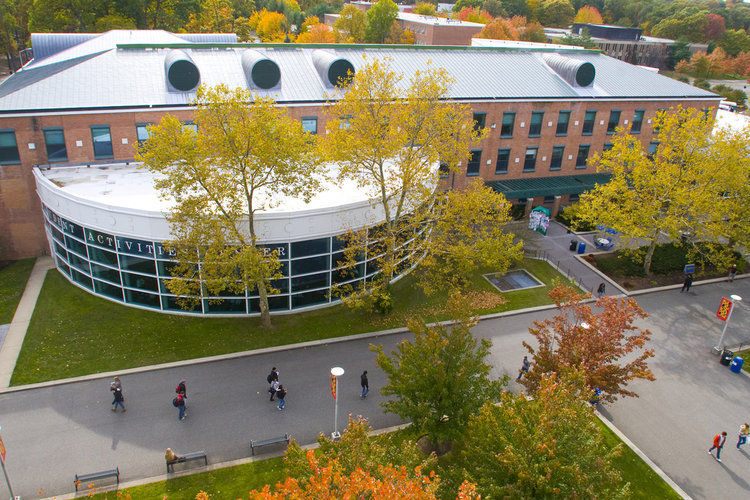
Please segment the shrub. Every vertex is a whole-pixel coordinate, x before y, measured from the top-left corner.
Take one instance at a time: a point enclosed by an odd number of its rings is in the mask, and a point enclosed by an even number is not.
[[[579,207],[576,203],[567,207],[558,213],[556,217],[557,221],[565,225],[578,231],[593,231],[596,227],[592,224],[581,220],[579,213]]]

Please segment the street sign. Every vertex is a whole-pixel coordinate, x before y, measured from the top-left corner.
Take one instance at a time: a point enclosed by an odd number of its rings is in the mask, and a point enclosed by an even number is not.
[[[722,320],[726,322],[730,314],[733,305],[732,301],[726,298],[722,298],[717,312],[717,317]]]
[[[684,267],[684,274],[694,274],[695,272],[695,264],[686,264]]]
[[[3,441],[2,442],[2,438],[0,435],[0,455],[2,458],[3,463],[4,463],[6,454],[6,449],[5,449]]]
[[[336,397],[336,390],[337,380],[335,375],[331,374],[331,393],[335,401]]]

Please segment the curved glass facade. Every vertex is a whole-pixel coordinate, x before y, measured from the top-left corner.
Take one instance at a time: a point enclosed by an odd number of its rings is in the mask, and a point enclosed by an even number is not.
[[[247,291],[241,296],[202,297],[201,303],[192,311],[186,311],[177,304],[177,297],[169,292],[164,281],[170,277],[171,256],[159,241],[149,241],[100,232],[64,218],[43,204],[46,230],[51,250],[58,268],[72,282],[96,295],[130,305],[175,313],[259,315],[259,298]],[[377,256],[370,259],[366,257],[345,272],[336,264],[343,261],[344,241],[336,235],[316,239],[265,245],[278,251],[283,277],[271,283],[280,293],[268,297],[271,311],[290,311],[296,309],[335,303],[338,299],[330,297],[331,286],[347,283],[357,284],[377,274]],[[411,256],[406,256],[400,269],[408,268]],[[219,303],[211,299],[222,299]]]

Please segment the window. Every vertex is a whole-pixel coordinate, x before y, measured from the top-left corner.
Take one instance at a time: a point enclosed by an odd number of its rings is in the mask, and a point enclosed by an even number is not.
[[[578,194],[570,194],[569,197],[569,202],[578,202],[580,197],[580,195]]]
[[[314,135],[318,134],[317,133],[317,117],[302,117],[301,121],[304,131]]]
[[[525,155],[525,159],[524,163],[523,172],[531,172],[535,171],[535,166],[537,155],[538,147],[527,147]]]
[[[512,138],[515,119],[515,112],[504,112],[502,121],[501,130],[501,138]]]
[[[47,158],[50,163],[55,162],[62,162],[67,161],[67,154],[63,131],[62,128],[43,128],[47,157]]]
[[[483,130],[485,128],[486,116],[486,112],[475,112],[473,114],[474,130],[479,131]]]
[[[613,143],[606,142],[608,143],[604,143],[603,148],[603,152],[605,152],[610,151],[613,147]]]
[[[649,145],[647,157],[650,159],[654,158],[653,157],[656,153],[658,149],[658,147],[660,143],[659,141],[651,141]]]
[[[95,159],[109,159],[113,158],[113,151],[110,130],[110,126],[91,126],[91,131],[93,143],[94,155]]]
[[[596,111],[586,111],[585,116],[582,133],[582,135],[592,135],[596,117]]]
[[[571,112],[569,111],[560,111],[559,114],[556,132],[556,136],[566,136],[567,134],[569,121]]]
[[[20,163],[20,158],[17,146],[15,134],[14,130],[0,130],[0,164],[16,164]]]
[[[198,129],[197,130],[197,125],[195,124],[191,121],[186,121],[182,123],[182,126],[183,130],[190,130],[195,133],[197,133]]]
[[[536,111],[532,113],[529,130],[529,137],[539,137],[541,133],[542,124],[544,115],[544,111]]]
[[[467,166],[467,176],[475,176],[479,175],[481,156],[482,150],[472,150]]]
[[[141,124],[136,124],[136,128],[137,142],[139,145],[145,142],[149,137],[149,133],[147,127],[152,123],[139,123]]]
[[[564,153],[564,146],[554,146],[552,153],[550,166],[550,170],[561,170],[561,166]]]
[[[590,145],[579,145],[578,153],[577,155],[575,168],[579,169],[586,168],[586,163],[589,153]]]
[[[341,116],[340,119],[340,129],[350,129],[352,116],[350,115],[346,115],[348,116]]]
[[[450,169],[448,165],[443,163],[440,163],[439,168],[439,177],[444,178],[448,177],[450,173]]]
[[[620,110],[611,110],[609,120],[607,128],[607,134],[610,135],[614,134],[619,123],[621,112]]]
[[[636,134],[640,133],[642,126],[644,114],[645,110],[635,110],[634,116],[631,128],[631,133]]]
[[[498,150],[495,174],[507,174],[510,156],[511,148],[502,148]]]
[[[548,195],[543,197],[543,204],[547,204],[554,203],[555,199],[555,196],[553,195]]]

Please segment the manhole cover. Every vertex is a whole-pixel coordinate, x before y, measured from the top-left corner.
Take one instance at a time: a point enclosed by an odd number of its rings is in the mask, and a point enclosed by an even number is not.
[[[485,274],[484,277],[494,286],[499,290],[504,292],[506,291],[517,290],[542,286],[544,284],[524,269],[519,270],[510,271],[503,275],[496,273]]]

